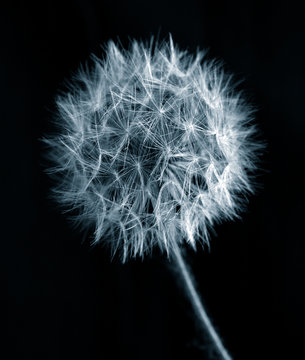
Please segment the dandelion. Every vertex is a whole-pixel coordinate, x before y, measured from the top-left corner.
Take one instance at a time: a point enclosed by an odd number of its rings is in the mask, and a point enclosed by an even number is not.
[[[217,222],[238,217],[249,193],[253,190],[251,181],[255,168],[259,146],[254,139],[256,131],[252,123],[252,109],[234,89],[231,79],[217,62],[205,60],[203,51],[194,56],[175,47],[171,38],[168,42],[153,45],[153,41],[148,45],[134,41],[129,50],[119,49],[113,42],[109,42],[105,58],[93,57],[93,68],[83,67],[69,86],[69,91],[57,98],[58,114],[57,122],[59,133],[44,139],[50,149],[48,154],[54,165],[48,171],[56,176],[56,185],[53,191],[55,198],[68,212],[72,212],[75,221],[84,227],[94,228],[93,243],[109,244],[113,255],[119,252],[124,263],[129,257],[143,256],[156,246],[176,259],[199,317],[207,329],[223,359],[230,359],[203,308],[180,253],[180,246],[185,242],[196,248],[196,243],[209,244],[209,231]]]

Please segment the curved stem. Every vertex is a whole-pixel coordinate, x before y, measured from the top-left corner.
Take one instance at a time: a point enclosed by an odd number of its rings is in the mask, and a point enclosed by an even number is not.
[[[194,285],[189,272],[184,261],[179,248],[178,245],[174,250],[175,258],[183,278],[195,311],[196,311],[201,322],[204,328],[208,333],[213,341],[217,349],[223,360],[233,360],[229,354],[223,345],[210,320],[205,310],[197,292]]]

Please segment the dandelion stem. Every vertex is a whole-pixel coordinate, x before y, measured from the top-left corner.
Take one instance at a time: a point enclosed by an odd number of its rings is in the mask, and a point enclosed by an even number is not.
[[[190,273],[181,254],[180,247],[176,246],[173,252],[175,257],[176,262],[184,280],[187,289],[193,306],[201,322],[204,329],[206,330],[213,341],[217,349],[223,360],[233,360],[223,345],[210,320],[207,314],[199,297],[198,293],[195,288],[194,284],[191,278]]]

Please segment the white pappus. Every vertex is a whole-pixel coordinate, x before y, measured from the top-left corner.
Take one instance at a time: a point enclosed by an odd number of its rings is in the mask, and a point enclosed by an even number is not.
[[[54,195],[67,211],[73,210],[75,220],[85,227],[94,226],[94,242],[109,243],[114,254],[120,248],[123,262],[130,256],[142,255],[156,245],[168,253],[177,245],[185,241],[195,247],[197,241],[208,243],[208,230],[215,222],[237,216],[242,207],[247,194],[252,190],[251,175],[255,169],[257,144],[254,140],[255,128],[251,123],[253,110],[234,89],[231,79],[216,62],[205,60],[204,53],[198,52],[195,57],[184,51],[179,51],[170,37],[170,42],[147,45],[134,41],[129,50],[121,50],[110,40],[104,60],[94,57],[92,69],[81,68],[74,80],[70,83],[68,92],[57,98],[58,114],[56,123],[59,129],[58,134],[44,138],[49,147],[48,155],[54,164],[48,171],[57,176]]]

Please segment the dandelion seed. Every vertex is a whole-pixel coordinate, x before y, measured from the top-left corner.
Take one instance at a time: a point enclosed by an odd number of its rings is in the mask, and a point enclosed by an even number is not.
[[[149,47],[134,41],[129,51],[121,50],[110,41],[104,60],[94,57],[92,70],[81,68],[68,93],[57,98],[59,135],[43,139],[50,147],[49,156],[55,164],[49,172],[58,177],[54,193],[56,198],[67,211],[73,210],[75,221],[86,227],[95,227],[94,243],[109,243],[113,253],[120,251],[123,263],[129,257],[142,256],[156,246],[169,255],[175,254],[194,303],[202,318],[203,310],[199,300],[194,298],[194,290],[179,252],[179,246],[185,242],[196,248],[196,243],[209,243],[209,230],[215,223],[238,216],[248,193],[252,191],[251,178],[255,168],[257,150],[261,147],[254,141],[255,127],[251,124],[252,110],[234,89],[231,80],[215,61],[206,61],[202,52],[193,56],[177,49],[170,38],[169,43]],[[224,359],[229,359],[214,329],[203,319],[210,328],[210,333]]]

